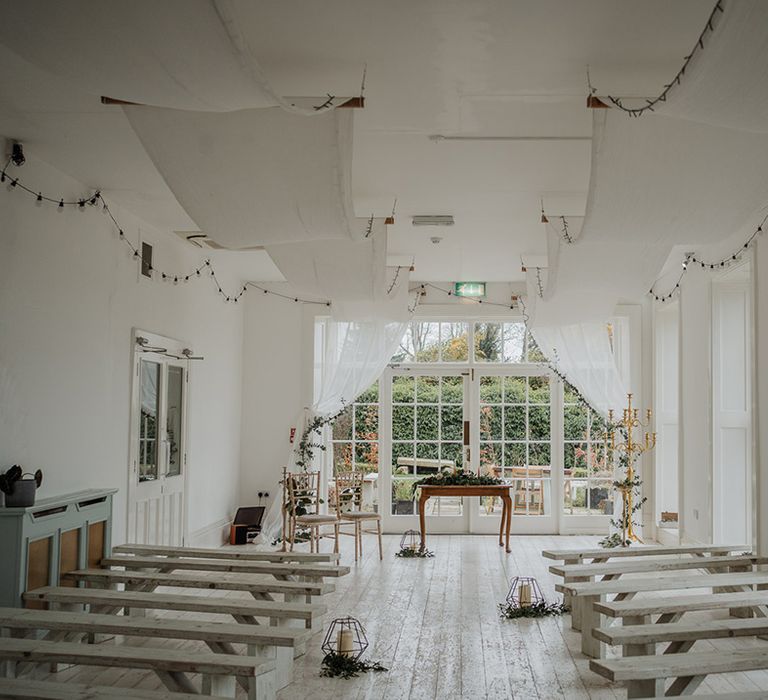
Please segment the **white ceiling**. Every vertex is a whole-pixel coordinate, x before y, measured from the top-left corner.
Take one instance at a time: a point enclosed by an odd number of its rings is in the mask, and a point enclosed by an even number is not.
[[[550,213],[583,214],[590,164],[590,141],[432,141],[428,136],[591,136],[590,112],[584,107],[587,64],[599,92],[628,96],[654,95],[676,70],[704,24],[713,4],[702,0],[645,0],[510,0],[488,1],[336,0],[283,2],[236,0],[245,30],[272,85],[284,95],[342,94],[367,63],[366,108],[355,113],[353,185],[357,215],[387,215],[397,198],[396,224],[390,227],[389,254],[415,258],[417,280],[521,280],[520,256],[544,253],[544,234],[538,215],[542,196]],[[28,152],[93,187],[159,228],[171,231],[195,228],[156,171],[118,107],[104,105],[83,85],[52,76],[0,46],[0,134],[24,141]],[[245,275],[254,279],[282,279],[263,251],[249,252]],[[413,214],[453,214],[457,224],[450,228],[413,228],[409,220]],[[16,0],[1,0],[0,26],[4,8]],[[438,246],[428,241],[434,234],[444,238]]]

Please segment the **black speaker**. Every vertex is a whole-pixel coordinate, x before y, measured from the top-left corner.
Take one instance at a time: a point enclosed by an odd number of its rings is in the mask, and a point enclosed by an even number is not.
[[[254,506],[238,508],[231,528],[230,539],[230,544],[245,544],[251,539],[257,536],[261,530],[261,524],[265,511],[265,506]]]

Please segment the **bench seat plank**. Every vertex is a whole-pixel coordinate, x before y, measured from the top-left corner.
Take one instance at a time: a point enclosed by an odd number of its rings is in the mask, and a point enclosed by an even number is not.
[[[594,609],[604,615],[611,617],[641,617],[651,615],[662,615],[710,610],[722,608],[736,608],[768,605],[768,590],[730,593],[709,594],[700,594],[685,596],[677,596],[658,600],[640,599],[635,599],[620,601],[599,601],[594,603]]]
[[[208,571],[222,573],[241,573],[262,574],[278,576],[331,577],[339,577],[349,573],[350,567],[326,564],[280,563],[249,561],[238,561],[214,559],[123,555],[102,558],[101,566],[133,568],[156,568],[169,571],[186,570]]]
[[[244,561],[286,562],[337,563],[340,555],[332,552],[322,553],[267,551],[252,549],[247,546],[239,546],[212,548],[174,547],[160,545],[125,544],[112,547],[112,554],[122,554],[176,556],[191,558],[228,559]]]
[[[322,615],[326,612],[325,606],[319,604],[287,603],[264,600],[242,599],[222,597],[203,597],[195,595],[167,594],[154,592],[124,591],[90,588],[54,587],[44,587],[23,593],[24,600],[38,600],[62,604],[89,604],[93,606],[112,606],[118,608],[130,608],[164,610],[206,613],[217,613],[236,616],[247,616],[309,620]]]
[[[155,573],[123,571],[106,569],[86,569],[73,571],[66,574],[66,578],[95,583],[109,584],[121,583],[132,586],[154,586],[185,587],[201,589],[246,591],[254,593],[281,593],[293,595],[318,596],[335,590],[332,585],[311,582],[289,581],[280,581],[272,579],[256,579],[252,576],[239,574],[207,576],[191,573]]]
[[[543,557],[555,560],[570,560],[598,558],[602,559],[617,558],[684,554],[701,555],[720,552],[751,551],[751,545],[737,545],[672,546],[654,545],[635,546],[624,548],[614,548],[543,550],[541,553]]]
[[[618,580],[587,582],[561,583],[556,585],[556,590],[560,592],[566,591],[573,596],[597,596],[605,594],[616,594],[648,592],[680,589],[726,587],[768,583],[768,571],[762,572],[732,572],[726,573],[644,577],[624,577]]]
[[[174,692],[166,690],[148,690],[137,688],[106,686],[92,686],[69,682],[63,683],[56,681],[39,681],[23,679],[0,678],[0,698],[17,698],[27,700],[107,700],[111,699],[140,700],[200,700],[201,696],[197,694]],[[205,696],[206,700],[227,700],[222,696]]]
[[[274,669],[274,661],[254,661],[253,657],[207,652],[192,652],[187,649],[174,649],[151,647],[133,647],[113,645],[109,646],[27,639],[0,638],[0,659],[38,663],[57,663],[145,669],[156,671],[199,673],[218,675],[230,675],[254,678],[263,672]]]
[[[619,575],[634,573],[638,573],[696,569],[726,568],[733,566],[741,567],[768,564],[768,557],[748,556],[733,556],[729,557],[717,557],[674,559],[669,558],[620,561],[596,564],[556,565],[548,567],[551,574],[567,577],[577,576],[581,577],[594,576]]]
[[[283,647],[294,647],[308,640],[309,633],[303,629],[294,627],[256,625],[163,618],[161,625],[157,619],[137,617],[82,613],[63,611],[49,611],[19,608],[0,608],[0,627],[12,629],[22,629],[49,630],[176,639],[235,644]]]
[[[699,622],[679,622],[668,624],[645,624],[593,629],[593,635],[599,640],[613,646],[651,644],[671,642],[691,642],[703,639],[709,639],[764,635],[768,633],[768,622],[762,618],[743,618],[733,619],[729,618]]]
[[[694,676],[710,674],[750,671],[768,668],[768,655],[764,649],[753,648],[730,650],[726,655],[722,651],[710,652],[697,652],[651,656],[639,656],[605,660],[592,659],[589,664],[591,670],[612,681],[642,680]]]

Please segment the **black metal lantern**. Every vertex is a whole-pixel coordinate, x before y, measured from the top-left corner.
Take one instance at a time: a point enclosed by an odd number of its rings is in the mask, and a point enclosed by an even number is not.
[[[510,587],[506,599],[507,604],[513,607],[519,608],[523,608],[545,603],[545,600],[538,583],[534,577],[518,577],[513,578],[510,583]]]
[[[346,656],[356,660],[360,658],[369,645],[363,626],[356,618],[346,617],[333,620],[321,646],[326,655],[333,653]]]
[[[400,550],[403,551],[407,550],[414,551],[418,551],[421,547],[421,537],[420,532],[413,530],[407,530],[402,536],[400,543]]]

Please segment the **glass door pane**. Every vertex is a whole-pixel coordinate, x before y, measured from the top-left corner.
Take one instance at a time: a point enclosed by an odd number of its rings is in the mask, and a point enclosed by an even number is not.
[[[142,360],[140,364],[140,407],[139,430],[138,469],[138,482],[153,481],[158,479],[158,443],[159,393],[161,370],[161,365],[157,362]]]
[[[512,484],[513,516],[547,516],[551,514],[552,415],[549,376],[529,376],[499,373],[479,375],[478,398],[479,473],[503,478]],[[484,497],[479,500],[479,516],[500,516],[502,507],[500,498]]]
[[[168,365],[167,384],[166,439],[168,444],[167,449],[168,463],[166,467],[166,476],[177,476],[181,473],[183,456],[182,439],[184,401],[184,368],[176,365]]]
[[[446,470],[464,469],[463,435],[465,396],[465,377],[461,375],[428,375],[394,374],[392,381],[392,515],[416,515],[414,484],[418,479]],[[431,498],[427,503],[427,516],[463,516],[463,498]]]

